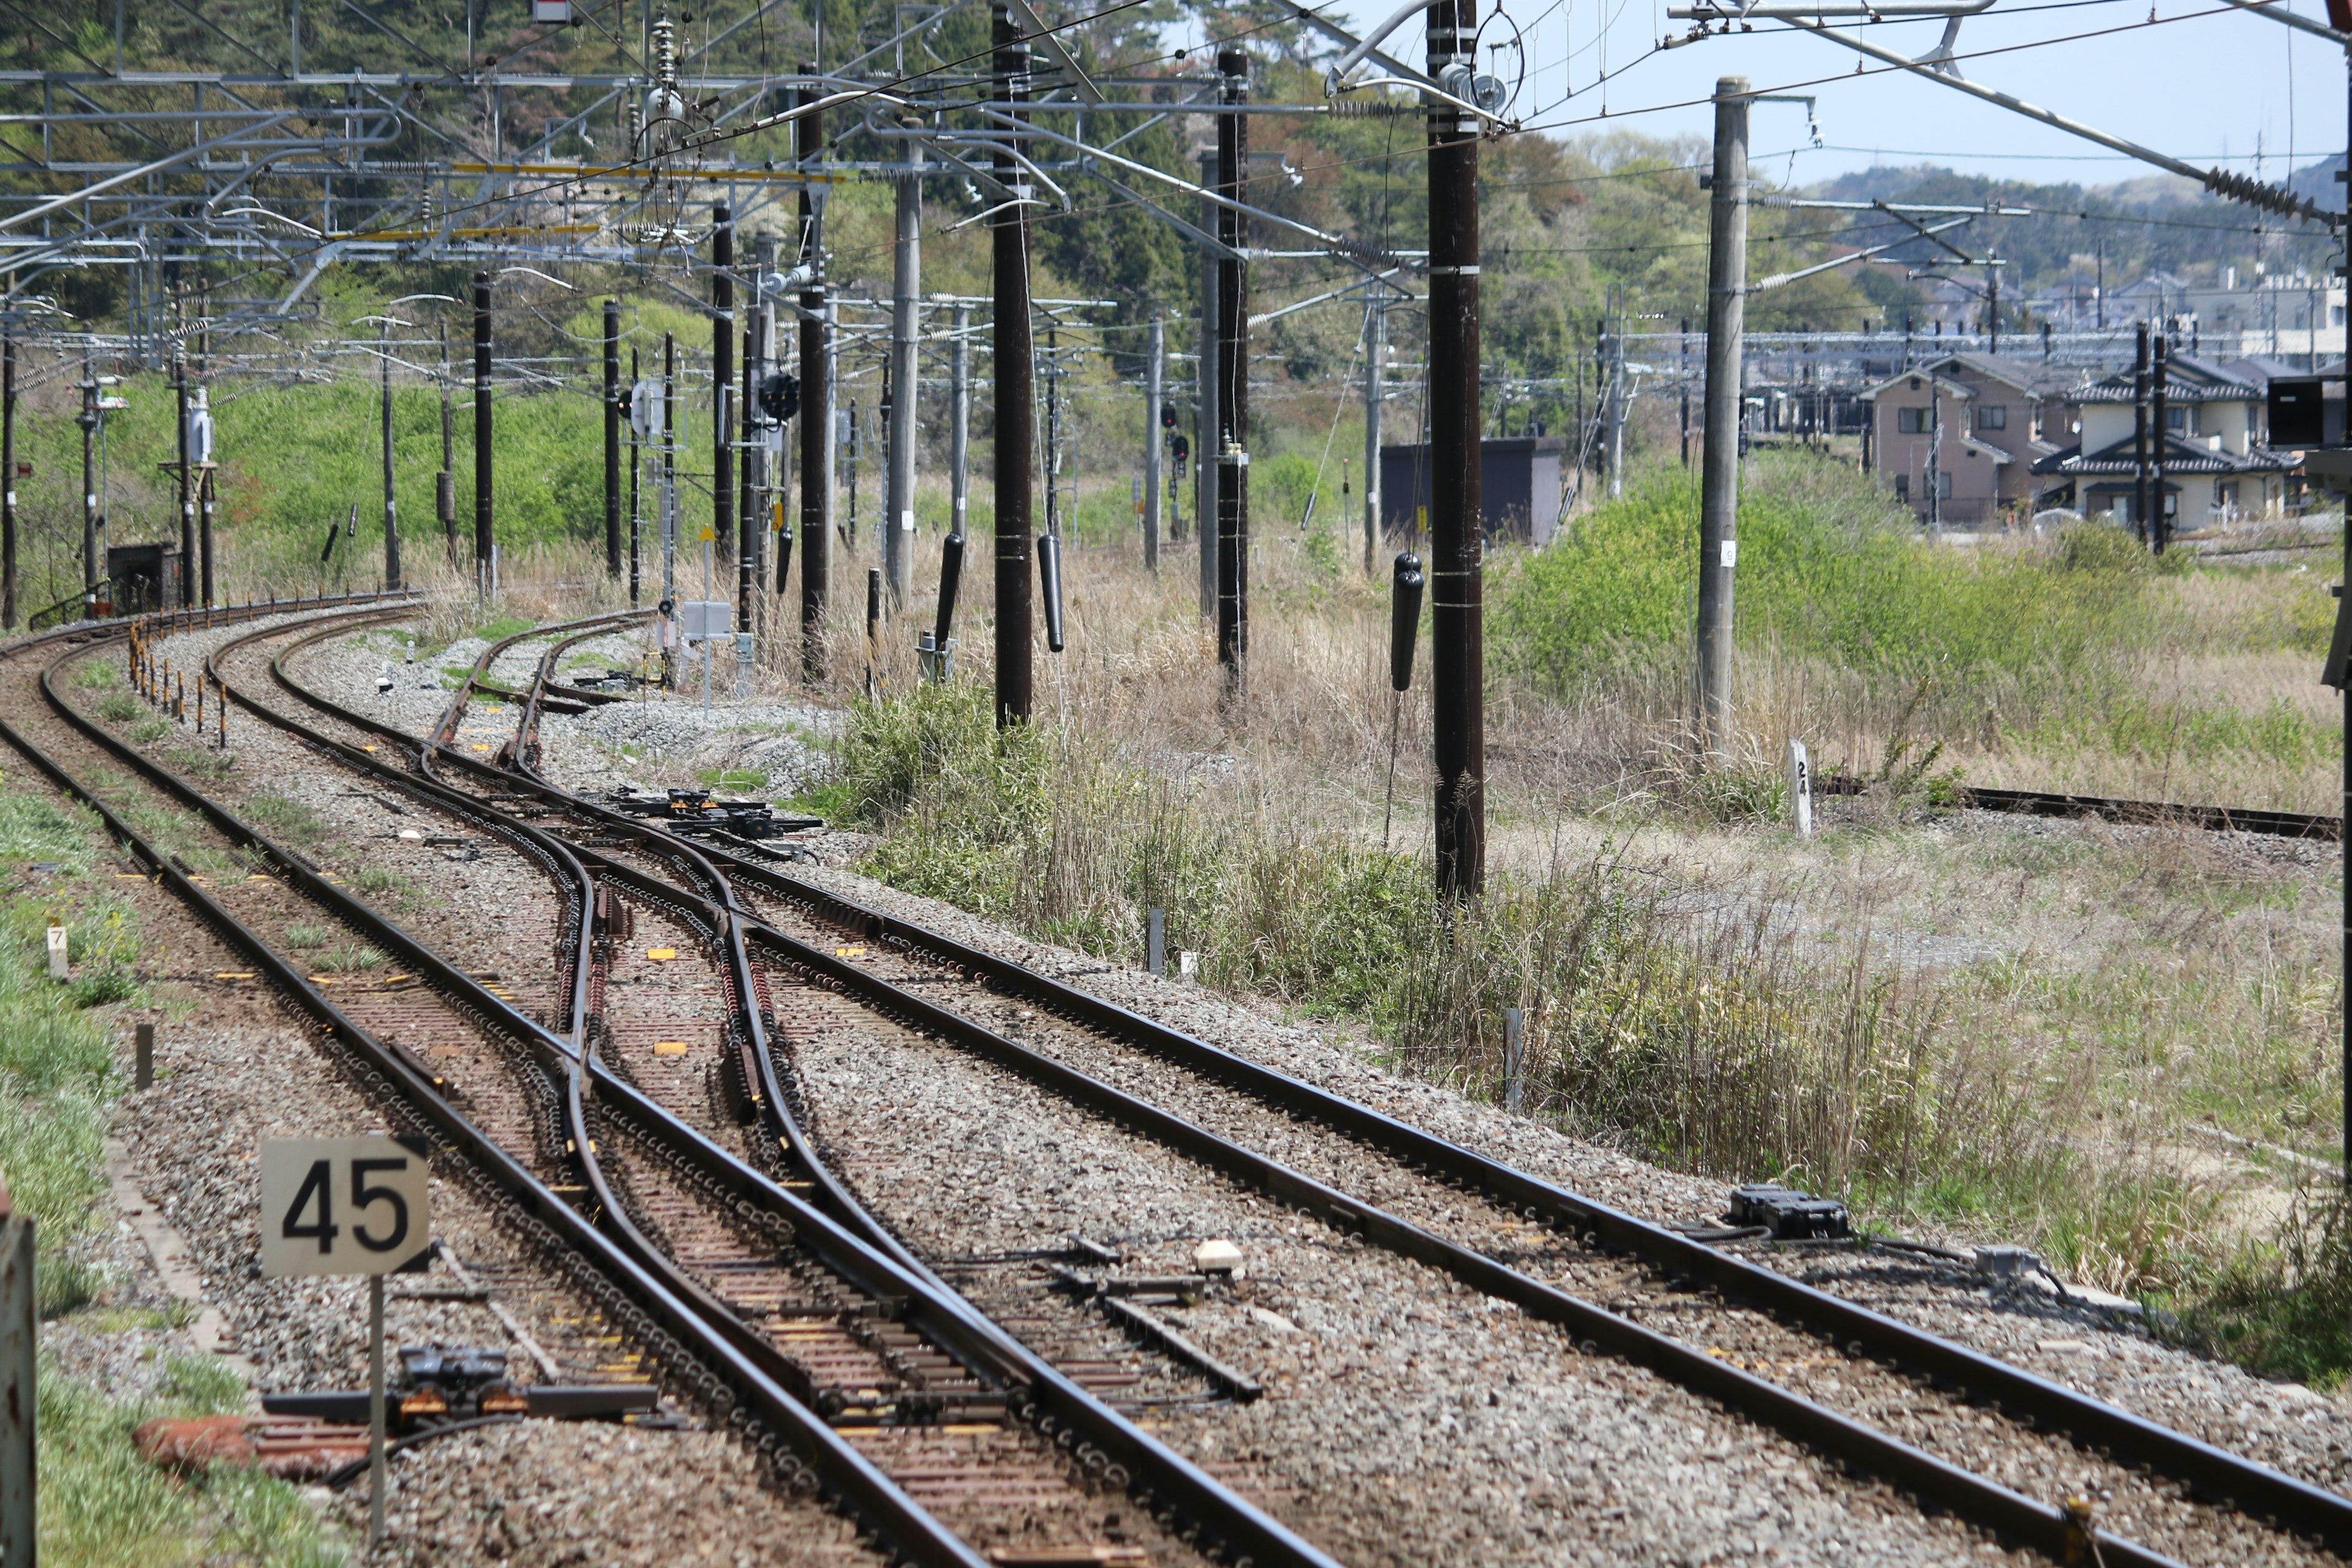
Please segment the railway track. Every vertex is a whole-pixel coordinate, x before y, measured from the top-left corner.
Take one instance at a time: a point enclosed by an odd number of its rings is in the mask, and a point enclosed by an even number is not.
[[[1635,1361],[1839,1458],[1891,1479],[1936,1505],[2061,1559],[2085,1544],[2084,1518],[1947,1463],[1869,1423],[1938,1387],[1935,1411],[1908,1424],[1924,1445],[1951,1446],[1953,1417],[1990,1409],[2018,1426],[2062,1434],[2041,1440],[2122,1500],[2108,1510],[2189,1547],[2241,1546],[2246,1520],[2275,1520],[2273,1549],[2311,1535],[2341,1552],[2352,1537],[2344,1500],[1556,1187],[942,936],[859,907],[733,848],[691,844],[560,792],[530,772],[536,705],[526,696],[511,756],[526,759],[516,773],[439,747],[441,771],[468,776],[478,809],[570,819],[573,852],[648,907],[662,907],[719,952],[746,954],[736,970],[741,995],[762,989],[751,952],[820,991],[932,1036],[1157,1140],[1236,1182],[1566,1327],[1586,1345]],[[799,1180],[817,1189],[824,1165],[797,1140],[765,1027],[733,1043],[733,1058]],[[1840,1410],[1733,1363],[1781,1370],[1821,1363],[1824,1338],[1847,1379],[1875,1366]],[[279,658],[273,675],[318,710],[415,749],[421,766],[435,750],[298,687]],[[2106,1563],[2163,1563],[2158,1551],[2105,1531],[2092,1532]],[[1212,1115],[1293,1156],[1293,1165],[1202,1130]],[[1018,1042],[983,1022],[1010,1006],[1049,1021]],[[1704,1350],[1677,1331],[1696,1315],[1706,1318]],[[374,756],[345,748],[352,766],[394,772]],[[566,644],[557,640],[540,663],[542,679]],[[1686,1284],[1713,1297],[1694,1315]],[[1314,1147],[1337,1145],[1347,1156],[1317,1162]],[[882,1251],[905,1252],[885,1232],[870,1237]],[[1465,1194],[1486,1209],[1461,1219]],[[1524,1220],[1544,1233],[1531,1247]]]
[[[2049,818],[2095,819],[2127,825],[2185,827],[2215,832],[2239,832],[2331,842],[2342,839],[2342,817],[2265,809],[2184,805],[2057,793],[1962,785],[1953,799],[1958,807]],[[1854,796],[1868,793],[1864,780],[1834,775],[1821,780],[1820,792],[1823,795]]]
[[[1051,1560],[1051,1552],[1182,1551],[1177,1538],[1261,1563],[1327,1564],[1327,1559],[1129,1423],[1096,1395],[1122,1394],[1137,1382],[1113,1347],[1043,1357],[999,1331],[906,1253],[804,1152],[761,1040],[763,985],[729,919],[702,914],[654,873],[562,841],[484,798],[420,773],[412,776],[257,700],[233,668],[241,648],[280,635],[263,630],[216,649],[205,667],[251,712],[438,810],[527,845],[541,867],[583,866],[576,898],[595,934],[577,1003],[579,1048],[567,1099],[567,1148],[583,1149],[602,1215],[628,1215],[648,1268],[671,1259],[685,1279],[672,1282],[727,1338],[967,1541],[991,1544],[1005,1562]],[[676,938],[644,950],[667,980],[689,952],[714,954],[707,988],[720,1005],[687,1018],[672,984],[653,1011],[616,1005],[646,979],[624,906]],[[1134,1490],[1152,1503],[1159,1527],[1124,1525],[1120,1543],[1070,1538],[1078,1521],[1101,1516],[1097,1495]],[[349,627],[304,629],[269,662],[281,681],[285,655]],[[435,733],[452,741],[467,698],[462,687]],[[524,635],[484,651],[478,674]],[[780,1258],[780,1239],[802,1256]],[[737,1113],[713,1116],[719,1099]]]

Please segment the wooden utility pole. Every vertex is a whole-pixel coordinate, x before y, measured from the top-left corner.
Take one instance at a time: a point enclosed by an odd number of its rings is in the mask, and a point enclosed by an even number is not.
[[[2152,454],[2151,510],[2149,514],[2149,541],[2152,552],[2160,556],[2168,545],[2169,530],[2168,483],[2168,334],[2160,321],[2154,338],[2149,380],[2150,437]]]
[[[1432,627],[1432,698],[1435,756],[1435,851],[1437,889],[1448,901],[1475,897],[1483,890],[1485,855],[1483,688],[1483,563],[1478,167],[1478,126],[1475,118],[1449,104],[1432,103],[1428,119],[1429,280],[1428,422]],[[1476,0],[1439,0],[1426,13],[1427,71],[1442,81],[1451,68],[1475,68]]]
[[[1731,727],[1735,571],[1737,550],[1747,236],[1749,83],[1747,78],[1726,77],[1717,82],[1711,191],[1710,251],[1696,640],[1696,708],[1703,745],[1719,756],[1728,748]]]
[[[1033,586],[1031,570],[1034,447],[1034,373],[1026,202],[1034,195],[1030,177],[1014,157],[1020,150],[1017,135],[994,154],[994,176],[1021,200],[1002,206],[992,222],[994,294],[995,447],[994,478],[995,709],[999,726],[1026,721],[1031,715]],[[992,5],[995,75],[1002,101],[1023,102],[1030,93],[1030,51],[1008,5]]]
[[[2137,350],[2133,380],[2134,411],[2134,495],[2131,525],[2136,535],[2144,542],[2149,542],[2148,406],[2150,353],[2148,324],[2143,320],[2137,327]]]

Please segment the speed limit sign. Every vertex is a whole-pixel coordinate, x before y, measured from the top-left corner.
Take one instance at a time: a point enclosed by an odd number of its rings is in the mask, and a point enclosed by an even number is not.
[[[431,1243],[427,1150],[422,1140],[363,1137],[265,1141],[260,1151],[262,1273],[268,1278],[316,1275],[378,1275],[426,1267]]]

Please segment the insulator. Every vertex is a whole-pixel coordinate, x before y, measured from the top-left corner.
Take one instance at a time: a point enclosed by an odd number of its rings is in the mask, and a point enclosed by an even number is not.
[[[2307,199],[2296,195],[2284,188],[2245,174],[2216,169],[2207,171],[2202,179],[2207,188],[2226,198],[2287,216],[2301,218],[2335,226],[2344,223],[2344,216],[2325,211]]]

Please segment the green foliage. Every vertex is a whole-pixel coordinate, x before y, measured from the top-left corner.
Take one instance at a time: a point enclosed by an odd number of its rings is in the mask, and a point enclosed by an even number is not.
[[[1934,669],[1956,679],[1986,671],[2015,675],[2063,664],[2088,647],[2130,644],[2147,575],[2147,556],[2112,526],[2089,522],[2071,526],[2053,551],[1982,555],[1929,544],[1867,479],[1838,466],[1795,455],[1763,458],[1741,500],[1738,623],[1743,642],[1767,643],[1851,668],[1912,676]],[[1655,471],[1635,481],[1622,500],[1601,504],[1510,575],[1491,615],[1494,639],[1510,668],[1547,690],[1563,693],[1606,664],[1675,644],[1689,635],[1696,575],[1698,500],[1696,483],[1681,471]]]
[[[2294,1211],[2280,1228],[2278,1243],[2234,1260],[2202,1297],[2181,1303],[2180,1321],[2192,1337],[2263,1376],[2290,1378],[2327,1388],[2341,1383],[2352,1366],[2352,1209],[2339,1191],[2300,1190]]]
[[[317,850],[329,837],[329,826],[314,809],[304,803],[273,791],[257,794],[246,803],[245,816],[264,834],[283,846],[299,850]]]
[[[121,723],[139,718],[147,710],[140,700],[127,692],[114,691],[100,699],[95,709],[100,717],[111,722]]]

